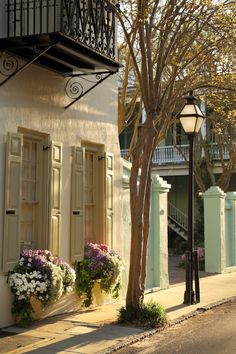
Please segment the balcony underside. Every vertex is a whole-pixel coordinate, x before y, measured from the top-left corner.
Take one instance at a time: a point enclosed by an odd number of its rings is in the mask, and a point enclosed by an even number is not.
[[[60,73],[66,76],[74,75],[79,72],[91,73],[97,70],[104,70],[112,73],[117,72],[120,65],[118,62],[97,52],[91,48],[86,46],[59,32],[55,33],[52,33],[0,39],[0,50],[6,50],[12,54],[23,58],[30,61],[36,58],[35,62],[49,69]],[[39,56],[40,53],[47,49],[49,48],[43,55]]]

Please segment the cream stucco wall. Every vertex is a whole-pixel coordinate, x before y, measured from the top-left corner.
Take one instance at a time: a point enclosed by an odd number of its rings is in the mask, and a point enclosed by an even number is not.
[[[62,191],[62,205],[61,253],[61,257],[67,261],[69,260],[70,197],[71,169],[71,146],[80,145],[81,139],[95,143],[104,144],[104,151],[114,153],[114,231],[113,248],[122,253],[121,230],[121,207],[122,169],[119,146],[117,126],[117,76],[114,75],[105,81],[79,101],[66,110],[64,108],[69,101],[64,92],[66,79],[58,74],[35,65],[31,65],[10,80],[0,88],[0,201],[1,205],[0,220],[0,266],[2,270],[2,255],[4,204],[5,149],[6,137],[8,132],[17,132],[18,126],[50,134],[50,138],[55,141],[62,142],[63,146]],[[0,304],[9,303],[9,294],[6,283],[6,277],[0,272]],[[0,307],[0,327],[9,324],[9,316],[7,310]],[[0,81],[5,77],[0,75]]]

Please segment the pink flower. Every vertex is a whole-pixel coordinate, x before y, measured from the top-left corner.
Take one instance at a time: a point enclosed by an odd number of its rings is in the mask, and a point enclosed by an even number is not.
[[[185,262],[186,260],[186,255],[184,254],[182,255],[181,256],[181,260]]]
[[[108,246],[104,244],[100,244],[99,247],[102,251],[107,252],[108,252]]]
[[[205,249],[201,247],[198,247],[197,252],[198,252],[198,256],[200,260],[203,259],[204,259],[205,255]]]

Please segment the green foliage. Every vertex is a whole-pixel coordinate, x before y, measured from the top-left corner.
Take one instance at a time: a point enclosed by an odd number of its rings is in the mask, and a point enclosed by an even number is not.
[[[93,293],[92,291],[96,281],[99,283],[101,290],[107,293],[111,293],[113,298],[118,298],[121,285],[120,280],[120,276],[121,258],[114,251],[109,249],[107,245],[101,244],[100,245],[96,244],[88,243],[85,247],[84,257],[83,261],[76,263],[76,275],[75,288],[79,296],[85,297],[83,304],[85,307],[89,307],[93,301]]]
[[[165,325],[167,323],[167,319],[166,312],[162,305],[156,302],[150,301],[142,304],[138,310],[130,305],[119,309],[118,320],[119,323],[135,323],[142,326],[150,328],[160,327]]]
[[[137,320],[136,309],[131,305],[127,305],[126,307],[122,307],[119,309],[118,318],[118,322],[121,323],[131,323]]]
[[[92,290],[96,281],[91,278],[91,273],[90,275],[88,267],[88,262],[85,258],[82,262],[77,263],[76,268],[76,275],[75,288],[79,296],[81,296],[85,295],[85,299],[83,303],[84,307],[88,307],[91,305],[93,301],[92,294]]]
[[[20,301],[17,300],[17,298],[14,298],[12,305],[12,314],[16,316],[17,324],[21,327],[27,327],[33,320],[33,309],[32,307],[29,299],[23,299]]]

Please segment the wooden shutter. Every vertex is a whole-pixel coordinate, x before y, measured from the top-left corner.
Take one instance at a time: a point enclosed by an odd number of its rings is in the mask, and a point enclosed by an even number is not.
[[[51,149],[51,178],[50,185],[51,189],[50,198],[50,221],[49,244],[49,249],[53,254],[55,256],[59,256],[59,244],[61,228],[61,191],[62,175],[61,177],[62,169],[62,147],[61,143],[52,142]]]
[[[106,238],[107,242],[110,247],[113,247],[113,196],[114,176],[114,159],[113,154],[109,153],[105,153],[106,169],[106,185],[105,189],[106,193]]]
[[[20,215],[21,191],[22,158],[23,136],[20,134],[9,134],[7,139],[6,154],[6,164],[5,187],[5,209],[4,232],[3,259],[3,271],[12,270],[14,266],[19,259],[20,253]]]
[[[80,261],[84,258],[84,248],[85,226],[85,217],[84,219],[85,212],[84,208],[85,208],[84,188],[85,180],[85,149],[80,147],[74,147],[73,150],[72,171],[71,204],[71,262]]]

